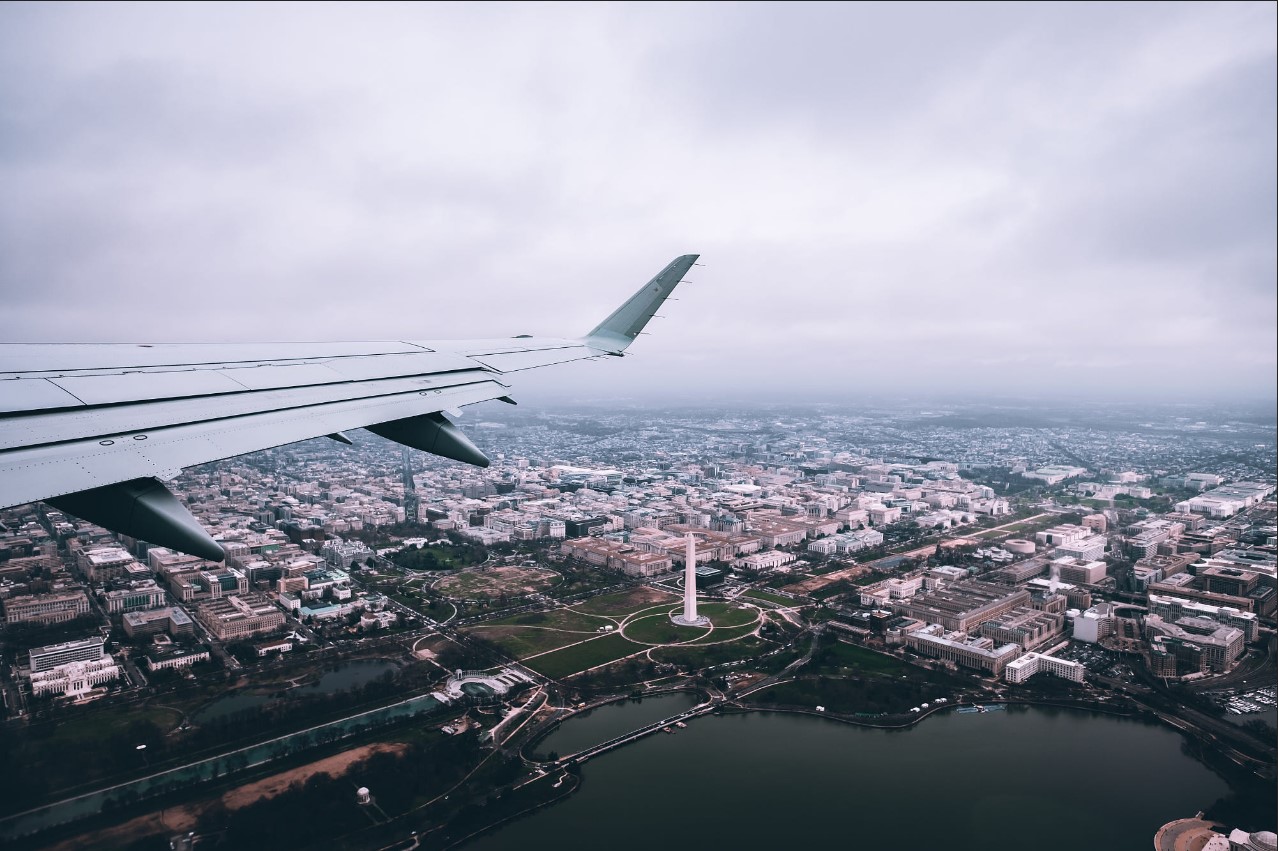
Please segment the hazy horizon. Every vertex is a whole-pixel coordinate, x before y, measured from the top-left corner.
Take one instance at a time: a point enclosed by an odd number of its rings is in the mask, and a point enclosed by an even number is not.
[[[582,334],[677,254],[700,253],[702,262],[625,359],[512,376],[517,400],[849,400],[877,394],[1131,401],[1276,399],[1278,37],[1273,3],[1234,4],[373,6],[69,5],[5,4],[0,13],[0,285],[7,342],[370,340]]]

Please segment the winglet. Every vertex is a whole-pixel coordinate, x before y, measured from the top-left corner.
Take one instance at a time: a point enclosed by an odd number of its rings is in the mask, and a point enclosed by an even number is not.
[[[620,354],[633,342],[665,300],[673,291],[700,256],[691,254],[678,257],[671,262],[649,282],[587,335],[583,339],[587,346],[612,354]]]

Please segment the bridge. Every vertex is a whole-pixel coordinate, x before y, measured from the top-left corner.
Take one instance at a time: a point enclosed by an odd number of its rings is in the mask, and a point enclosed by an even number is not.
[[[720,700],[712,699],[668,718],[655,722],[597,745],[592,746],[569,756],[559,758],[554,764],[556,768],[565,767],[572,764],[580,764],[593,757],[615,748],[657,732],[677,723],[709,713],[720,705]]]

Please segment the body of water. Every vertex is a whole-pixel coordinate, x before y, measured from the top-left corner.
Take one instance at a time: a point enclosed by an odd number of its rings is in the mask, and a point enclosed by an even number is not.
[[[1042,851],[1075,851],[1080,848],[1146,849],[1162,823],[1193,815],[1230,791],[1222,778],[1183,752],[1179,733],[1143,722],[1079,711],[1013,707],[1007,712],[980,714],[941,713],[904,732],[861,728],[809,716],[768,713],[700,717],[672,735],[659,733],[593,759],[583,767],[583,785],[572,797],[474,840],[466,851],[551,847],[649,851],[655,842],[675,841],[689,847],[788,848],[803,847],[976,849],[1033,848]],[[614,736],[622,718],[597,711],[576,726],[571,720],[545,742],[560,736],[563,754],[587,745],[587,728],[599,729],[595,742]],[[618,715],[634,711],[632,729],[646,723],[647,701],[613,707]]]
[[[196,713],[192,719],[196,724],[207,723],[270,703],[295,697],[334,693],[359,687],[373,681],[388,672],[397,670],[398,666],[395,662],[367,660],[358,660],[344,663],[324,673],[316,683],[271,694],[264,694],[247,691],[234,692],[211,702]]]
[[[0,820],[0,840],[18,837],[98,813],[114,805],[133,802],[234,774],[319,745],[333,742],[381,726],[408,718],[433,712],[442,705],[430,695],[421,695],[346,718],[275,738],[264,742],[95,792],[85,794]]]
[[[535,750],[542,755],[555,751],[561,756],[567,756],[660,720],[679,714],[700,702],[698,697],[690,692],[664,695],[609,704],[574,717],[539,742]]]

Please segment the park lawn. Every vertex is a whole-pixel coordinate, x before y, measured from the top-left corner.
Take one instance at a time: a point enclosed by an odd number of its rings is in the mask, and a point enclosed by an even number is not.
[[[658,648],[653,650],[650,655],[654,661],[665,662],[689,668],[702,668],[741,660],[748,661],[772,648],[771,642],[755,637],[748,637],[741,640],[722,644],[701,645],[695,644]]]
[[[549,677],[557,679],[569,676],[593,667],[628,656],[645,649],[644,645],[636,644],[627,640],[619,634],[613,633],[577,645],[564,648],[526,661],[527,666]]]
[[[818,650],[819,669],[831,671],[847,669],[866,674],[879,674],[897,677],[918,672],[916,668],[894,657],[837,640]]]
[[[517,659],[522,659],[587,639],[590,634],[537,627],[476,625],[465,630],[467,634],[494,642],[500,646],[507,654]]]
[[[168,707],[150,706],[146,707],[116,707],[97,712],[72,715],[58,721],[53,733],[43,741],[71,744],[106,739],[117,733],[122,733],[138,721],[154,723],[165,734],[182,720],[181,711]]]
[[[572,632],[595,632],[600,626],[616,625],[614,620],[600,616],[588,615],[567,608],[561,608],[543,612],[528,612],[489,622],[490,626],[532,626],[562,630]]]
[[[629,621],[624,630],[626,637],[635,641],[651,644],[671,644],[687,642],[709,633],[708,628],[679,626],[671,622],[669,611],[660,611],[652,615]]]
[[[598,596],[574,606],[574,610],[585,614],[602,615],[620,618],[638,611],[660,604],[677,601],[679,598],[675,595],[645,587],[638,587],[629,590]]]
[[[726,627],[717,627],[708,634],[689,643],[696,645],[703,645],[729,641],[751,635],[758,627],[758,623],[751,623]]]
[[[911,681],[876,679],[861,680],[829,677],[816,677],[796,680],[776,685],[750,696],[752,702],[765,705],[796,706],[813,707],[820,704],[831,711],[842,713],[891,714],[907,713],[911,708],[935,699],[940,691],[935,685]]]
[[[799,605],[797,601],[788,598],[762,591],[753,589],[747,592],[742,596],[761,600],[783,606],[789,607]]]
[[[397,591],[386,595],[391,599],[417,612],[422,613],[426,612],[427,604],[419,595],[410,595],[404,594]]]
[[[710,618],[716,628],[721,627],[730,627],[757,623],[762,615],[757,608],[743,607],[729,603],[705,603],[698,606],[698,613]]]
[[[499,597],[504,594],[517,597],[543,590],[562,579],[561,574],[546,568],[499,567],[494,569],[480,570],[468,569],[440,579],[434,585],[435,590],[450,597]]]
[[[451,576],[445,577],[438,582],[436,589],[441,593],[457,596],[468,595],[482,588],[486,588],[488,584],[482,575],[472,572],[463,571]]]
[[[1027,520],[1018,522],[1010,526],[1004,527],[1001,531],[1012,533],[1019,533],[1031,529],[1044,528],[1052,523],[1055,518],[1042,518],[1035,520]]]

